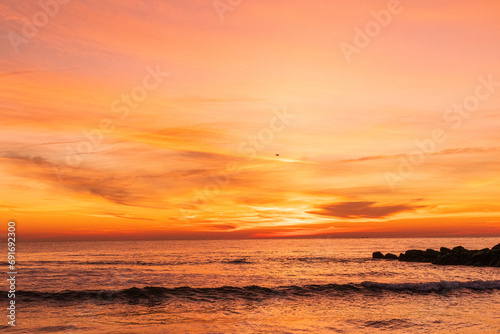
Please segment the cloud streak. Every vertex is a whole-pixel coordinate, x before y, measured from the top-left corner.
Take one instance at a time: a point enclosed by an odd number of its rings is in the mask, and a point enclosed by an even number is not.
[[[413,211],[419,209],[425,208],[425,206],[419,206],[410,204],[388,205],[382,205],[372,202],[365,201],[363,202],[345,202],[321,205],[319,206],[317,211],[310,211],[307,213],[332,217],[351,219],[370,218],[374,218],[378,219],[383,218],[399,213]]]
[[[69,1],[49,23],[15,53],[7,38],[0,39],[0,191],[5,195],[0,206],[0,216],[16,216],[35,238],[54,235],[56,229],[66,237],[93,236],[206,238],[213,237],[300,236],[327,233],[374,233],[453,232],[452,225],[459,217],[461,233],[474,232],[473,221],[499,221],[499,157],[500,95],[493,95],[428,159],[397,192],[391,192],[381,175],[412,150],[416,139],[427,138],[433,128],[444,125],[443,106],[450,106],[474,88],[478,77],[491,74],[497,79],[500,2],[489,1],[413,2],[395,22],[397,29],[387,29],[348,67],[337,45],[352,38],[352,32],[378,5],[370,1],[323,2],[253,0],[235,11],[223,23],[218,20],[211,1],[104,1]],[[0,1],[0,28],[5,32],[21,33],[25,20],[41,9],[38,1]],[[123,101],[143,80],[146,66],[157,66],[171,75],[138,104]],[[272,117],[277,106],[285,108],[298,117],[268,140]],[[80,165],[67,163],[78,145],[83,147],[93,140],[98,143],[93,150],[83,150]],[[111,120],[115,128],[98,139],[92,138],[103,119]],[[122,100],[130,111],[126,118],[112,104]],[[237,171],[226,178],[229,164],[237,164]],[[482,224],[477,230],[495,232],[495,228]],[[425,221],[421,229],[414,221]],[[207,194],[208,202],[198,203]]]

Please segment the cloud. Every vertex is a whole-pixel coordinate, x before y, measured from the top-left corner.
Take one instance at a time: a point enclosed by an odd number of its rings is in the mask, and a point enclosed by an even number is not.
[[[116,213],[108,212],[110,213],[106,213],[106,215],[118,218],[131,220],[150,221],[155,221],[154,219],[143,217],[141,217],[133,215],[121,213]]]
[[[126,183],[120,184],[117,183],[116,180],[85,180],[85,184],[83,181],[79,187],[77,187],[81,190],[88,190],[92,195],[96,195],[116,204],[127,205],[135,205],[139,198],[133,194],[130,190],[126,188]],[[102,184],[111,183],[111,186],[107,185],[101,185]]]
[[[34,71],[12,71],[10,72],[4,72],[0,73],[0,77],[3,77],[16,75],[20,75],[34,73]]]
[[[228,98],[220,97],[213,97],[191,96],[187,96],[185,97],[170,98],[166,101],[170,102],[181,103],[201,104],[205,104],[214,103],[214,104],[248,102],[258,102],[264,100],[260,98],[244,97],[226,97]]]
[[[237,226],[232,224],[216,224],[212,225],[207,225],[206,227],[211,230],[233,230],[237,228]]]
[[[21,154],[9,152],[0,155],[4,162],[12,167],[10,174],[36,180],[56,189],[64,189],[73,193],[85,194],[102,198],[115,204],[153,208],[162,208],[157,198],[162,187],[166,187],[166,180],[146,173],[140,173],[136,171],[120,170],[112,168],[107,170],[103,168],[99,169],[82,167],[71,169],[62,175],[62,179],[58,180],[56,173],[59,166],[64,173],[64,165],[35,154]]]
[[[318,206],[319,210],[317,211],[310,211],[306,213],[342,218],[383,218],[398,213],[408,211],[412,211],[420,208],[424,208],[426,206],[417,206],[409,204],[389,205],[376,205],[376,202],[362,201],[357,202],[344,202],[329,204]]]
[[[37,155],[20,154],[13,152],[5,152],[7,153],[3,153],[0,157],[11,160],[12,161],[18,162],[22,164],[27,163],[32,163],[39,166],[50,166],[50,162],[45,158],[41,156]]]
[[[500,147],[469,147],[465,148],[452,148],[443,150],[430,154],[436,156],[443,155],[464,154],[468,154],[485,153],[494,152],[500,150]],[[394,159],[400,157],[405,157],[405,154],[396,154],[392,155],[383,155],[365,156],[358,158],[349,159],[345,159],[341,161],[346,163],[351,162],[358,162],[376,160],[390,159]]]

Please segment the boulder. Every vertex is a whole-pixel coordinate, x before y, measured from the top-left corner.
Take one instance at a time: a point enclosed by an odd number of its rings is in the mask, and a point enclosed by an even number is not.
[[[440,250],[440,252],[445,254],[446,253],[452,252],[450,251],[452,250],[446,247],[441,247]]]
[[[410,250],[406,251],[402,260],[404,261],[415,262],[431,262],[438,256],[439,252],[432,250],[429,249],[425,251],[419,250]]]
[[[444,265],[457,265],[461,264],[461,262],[459,258],[454,254],[450,252],[439,256],[435,258],[432,262],[433,264]]]
[[[452,250],[452,254],[458,259],[460,263],[458,264],[465,264],[470,261],[475,252],[473,251],[468,250],[460,246],[453,249]]]
[[[426,252],[426,256],[429,261],[430,262],[432,262],[438,255],[439,257],[440,252],[436,251],[432,249],[428,249],[424,252]]]
[[[500,267],[500,249],[492,249],[490,252],[490,260],[488,264],[490,266],[496,267]]]
[[[480,266],[484,266],[488,265],[491,261],[491,255],[492,255],[489,249],[484,249],[474,253],[471,257],[471,259],[466,263],[467,265]]]
[[[396,255],[391,253],[387,253],[384,257],[384,259],[389,259],[394,260],[398,259],[398,256]]]
[[[419,262],[425,262],[426,256],[426,255],[425,251],[419,250],[407,250],[405,253],[405,259],[406,261]]]
[[[433,249],[421,250],[408,250],[404,253],[400,253],[399,257],[392,253],[388,253],[384,256],[381,252],[377,252],[373,253],[373,258],[384,259],[398,259],[399,261],[418,262],[426,262],[441,265],[458,265],[481,266],[487,266],[500,267],[500,243],[491,249],[487,248],[479,250],[470,250],[466,249],[462,246],[458,246],[451,249],[445,247],[441,247],[439,252]]]

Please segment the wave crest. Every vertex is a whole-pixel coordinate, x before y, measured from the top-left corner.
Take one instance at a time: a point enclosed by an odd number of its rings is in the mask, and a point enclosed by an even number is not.
[[[65,301],[69,302],[85,300],[136,302],[141,300],[150,301],[159,301],[174,298],[185,298],[193,300],[201,300],[248,299],[256,300],[281,296],[289,297],[337,296],[347,295],[353,293],[375,292],[382,293],[410,293],[414,294],[437,293],[444,293],[461,290],[476,291],[496,290],[500,289],[500,279],[490,281],[448,281],[417,283],[385,283],[368,281],[355,284],[334,284],[291,286],[282,286],[273,288],[257,286],[248,286],[244,287],[226,286],[211,288],[177,287],[173,288],[157,287],[131,288],[120,290],[91,290],[73,291],[69,290],[57,292],[19,291],[18,295],[20,299],[28,301]],[[7,296],[7,293],[2,293],[0,296]]]

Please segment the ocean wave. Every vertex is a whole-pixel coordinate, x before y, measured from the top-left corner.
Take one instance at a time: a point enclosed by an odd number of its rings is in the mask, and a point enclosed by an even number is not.
[[[364,287],[371,289],[387,290],[392,291],[401,291],[424,292],[437,292],[463,289],[476,290],[493,290],[500,289],[500,280],[485,281],[479,280],[477,281],[442,281],[436,282],[414,283],[386,283],[372,282],[368,281],[361,283]]]
[[[81,265],[104,266],[121,266],[125,265],[154,266],[164,266],[189,265],[211,264],[217,262],[212,260],[202,261],[158,261],[154,262],[142,261],[110,260],[112,261],[88,261],[66,260],[41,260],[39,261],[30,261],[16,262],[20,265],[29,265],[33,266],[46,265]]]
[[[231,264],[251,264],[252,262],[246,258],[240,258],[236,259],[226,260],[221,261],[222,263]]]
[[[211,288],[197,288],[188,286],[171,288],[159,287],[130,288],[121,290],[87,290],[75,291],[69,290],[57,292],[23,291],[16,293],[21,300],[30,301],[66,301],[70,302],[86,300],[90,300],[106,302],[111,301],[137,302],[142,300],[149,301],[159,301],[172,298],[185,298],[193,300],[211,301],[225,299],[251,299],[256,300],[274,297],[303,297],[348,295],[354,293],[375,292],[424,294],[433,293],[445,293],[462,290],[473,291],[488,291],[500,289],[500,279],[490,281],[447,281],[416,283],[386,283],[365,281],[361,283],[341,284],[333,284],[273,287],[251,286],[242,287],[226,286]],[[5,297],[8,293],[1,293],[0,299]]]
[[[261,262],[266,263],[274,262],[283,263],[362,263],[374,260],[370,258],[346,258],[324,257],[287,257],[265,258],[254,261],[245,257],[240,258],[211,259],[201,260],[174,260],[144,261],[116,260],[105,260],[101,261],[95,260],[48,260],[28,261],[18,262],[19,265],[32,266],[43,266],[52,265],[56,266],[65,265],[78,265],[82,266],[86,265],[99,266],[122,266],[126,265],[133,266],[167,266],[190,265],[198,265],[218,263],[225,264],[253,264]],[[9,265],[5,261],[4,265]]]

